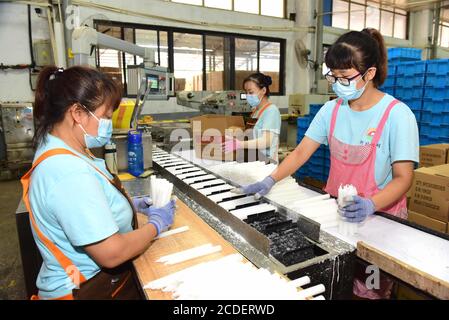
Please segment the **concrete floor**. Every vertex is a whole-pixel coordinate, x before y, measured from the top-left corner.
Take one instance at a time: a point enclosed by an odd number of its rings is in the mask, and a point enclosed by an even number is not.
[[[7,300],[25,299],[25,286],[20,255],[17,233],[15,218],[15,212],[22,194],[20,181],[16,180],[14,181],[0,181],[0,300],[9,299]]]

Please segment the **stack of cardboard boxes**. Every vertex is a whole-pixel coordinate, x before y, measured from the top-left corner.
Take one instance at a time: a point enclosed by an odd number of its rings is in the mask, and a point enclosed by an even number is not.
[[[423,146],[420,149],[420,168],[415,171],[414,179],[412,187],[409,193],[409,220],[416,223],[437,231],[449,233],[449,166],[448,162],[449,148],[449,144],[437,144],[433,145]]]

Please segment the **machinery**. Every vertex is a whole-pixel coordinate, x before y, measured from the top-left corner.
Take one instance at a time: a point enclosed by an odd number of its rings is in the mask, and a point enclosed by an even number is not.
[[[229,191],[237,186],[234,181],[229,180],[176,154],[157,148],[153,151],[154,167],[163,177],[172,182],[180,193],[181,200],[190,204],[199,215],[200,206],[223,224],[219,226],[215,221],[206,221],[223,235],[229,235],[230,231],[239,235],[239,240],[232,244],[237,248],[253,263],[257,265],[285,275],[292,280],[307,275],[326,286],[326,299],[338,299],[349,298],[352,293],[352,268],[355,248],[348,245],[336,238],[321,233],[319,224],[265,199],[256,200],[253,196],[233,193]]]
[[[10,178],[11,170],[23,169],[31,164],[34,154],[32,143],[32,139],[34,135],[34,131],[33,108],[32,103],[2,103],[0,106],[0,160],[3,164],[3,168],[6,169],[7,177]]]
[[[309,106],[312,104],[323,104],[337,97],[332,94],[293,94],[289,96],[289,115],[304,116],[309,114]]]
[[[76,64],[84,65],[88,64],[95,66],[91,56],[92,48],[98,46],[119,50],[124,52],[142,57],[144,61],[143,65],[139,66],[130,66],[130,71],[128,71],[129,81],[131,88],[137,95],[135,106],[130,126],[137,129],[137,121],[144,105],[147,100],[168,100],[170,96],[174,96],[174,75],[166,68],[157,66],[155,62],[155,53],[154,49],[146,48],[109,36],[99,32],[92,28],[84,26],[75,29],[72,36],[74,60]]]
[[[140,129],[144,131],[144,153],[145,155],[144,164],[145,169],[151,167],[151,157],[152,143],[151,134],[149,129],[146,125],[141,126],[137,124],[146,101],[164,100],[168,100],[170,96],[174,96],[174,75],[166,68],[156,65],[154,57],[155,53],[153,49],[145,48],[101,33],[90,27],[80,27],[75,30],[72,35],[74,60],[76,64],[90,64],[95,66],[91,58],[92,47],[99,46],[118,50],[142,57],[144,61],[143,65],[128,67],[129,91],[137,95],[131,119],[130,128]],[[127,167],[127,130],[114,130],[113,139],[117,147],[118,169],[124,171]]]
[[[244,92],[236,90],[229,91],[216,91],[212,92],[208,91],[197,91],[199,92],[184,91],[177,93],[177,104],[200,110],[204,114],[238,115],[245,115],[251,113],[251,108],[246,100],[246,95]]]

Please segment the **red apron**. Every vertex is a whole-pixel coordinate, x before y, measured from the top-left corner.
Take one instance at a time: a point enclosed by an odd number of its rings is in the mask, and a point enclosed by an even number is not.
[[[338,197],[338,190],[341,185],[351,184],[355,186],[360,196],[369,198],[381,191],[378,187],[375,177],[375,164],[377,149],[377,145],[382,135],[385,124],[392,109],[399,101],[395,100],[387,107],[377,128],[375,135],[372,140],[371,144],[360,146],[345,144],[334,137],[334,133],[338,112],[343,100],[340,99],[333,111],[330,128],[329,137],[329,143],[331,159],[331,167],[325,191],[335,197]],[[380,211],[405,219],[407,218],[406,196],[404,195],[397,202],[392,204],[388,208],[384,208]]]

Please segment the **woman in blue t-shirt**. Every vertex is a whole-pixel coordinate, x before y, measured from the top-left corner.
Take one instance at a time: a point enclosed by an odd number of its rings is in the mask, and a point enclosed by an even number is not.
[[[301,142],[273,173],[262,181],[242,188],[245,193],[267,194],[275,183],[292,174],[302,166],[322,144],[330,145],[331,165],[329,176],[325,190],[334,197],[338,196],[339,185],[353,184],[357,189],[358,195],[352,198],[349,205],[339,208],[339,213],[351,222],[361,222],[378,210],[402,218],[407,219],[406,194],[412,184],[414,165],[419,162],[419,137],[417,124],[413,113],[406,105],[379,90],[387,76],[387,56],[383,38],[376,29],[365,29],[361,32],[351,31],[341,36],[328,50],[325,60],[327,67],[331,70],[325,75],[339,98],[325,104],[315,117]],[[369,292],[360,282],[360,286],[355,286],[355,292],[364,297],[383,297],[391,286],[382,284],[383,292]]]
[[[35,299],[130,299],[139,298],[140,290],[135,284],[130,260],[144,252],[159,233],[165,230],[173,223],[174,201],[161,208],[150,206],[149,199],[140,199],[132,202],[124,191],[118,179],[110,174],[105,165],[105,161],[94,157],[88,149],[102,147],[110,140],[112,133],[112,114],[121,101],[121,89],[108,76],[90,68],[76,66],[67,69],[48,67],[41,70],[35,95],[34,115],[36,122],[34,141],[37,148],[32,168],[22,179],[24,190],[24,201],[29,212],[34,239],[43,258],[43,262],[36,282],[39,292]],[[148,223],[137,229],[136,210],[148,216]]]

